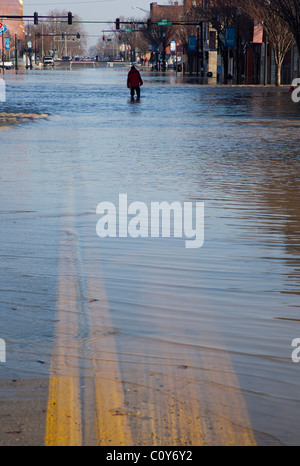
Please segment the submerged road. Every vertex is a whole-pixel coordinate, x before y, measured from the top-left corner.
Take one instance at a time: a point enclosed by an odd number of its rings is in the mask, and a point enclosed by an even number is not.
[[[170,352],[168,343],[161,345],[160,356],[164,366],[164,376],[156,383],[156,374],[148,368],[157,364],[154,358],[148,358],[147,363],[140,362],[136,369],[135,380],[130,389],[124,389],[124,375],[120,366],[115,339],[116,332],[111,321],[109,305],[102,276],[101,259],[94,250],[84,254],[80,249],[78,233],[72,220],[74,216],[74,194],[65,192],[65,197],[70,198],[69,215],[62,233],[59,261],[58,295],[53,353],[51,361],[45,445],[52,446],[101,445],[105,446],[194,445],[256,445],[255,439],[246,406],[228,353],[223,353],[221,360],[207,356],[203,351],[201,364],[214,372],[213,380],[205,380],[205,373],[199,381],[199,370],[191,366],[188,354],[182,349],[179,367]],[[86,369],[80,361],[88,350],[90,367]],[[220,342],[222,335],[214,328],[213,340]],[[169,328],[161,328],[157,329],[167,333]]]
[[[299,197],[300,193],[299,110],[286,89],[202,86],[194,79],[143,72],[142,101],[131,103],[126,86],[127,70],[100,69],[34,71],[5,75],[7,98],[0,110],[1,153],[0,158],[0,276],[0,338],[6,342],[6,363],[0,362],[0,445],[198,446],[205,445],[299,445],[297,429],[300,372],[291,357],[293,339],[299,337],[297,324],[299,315]],[[204,202],[204,246],[186,249],[184,237],[126,236],[101,238],[97,233],[99,203],[108,202],[117,207],[121,194],[127,195],[128,202],[146,206],[156,202],[185,204]]]

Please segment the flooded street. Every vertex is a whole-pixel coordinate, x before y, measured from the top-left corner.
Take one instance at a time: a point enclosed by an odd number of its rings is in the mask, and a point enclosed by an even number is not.
[[[141,72],[144,82],[140,102],[131,102],[126,83],[128,69],[96,69],[65,71],[34,71],[18,75],[6,74],[6,103],[0,103],[0,201],[0,338],[6,341],[6,363],[0,363],[0,444],[163,445],[300,445],[298,428],[300,365],[292,361],[292,341],[300,336],[300,105],[293,103],[286,88],[200,86],[195,79]],[[153,202],[204,202],[204,245],[200,248],[185,248],[185,238],[117,237],[100,238],[96,233],[98,203],[110,202],[118,206],[120,194],[127,194],[129,204],[136,201],[149,205]]]

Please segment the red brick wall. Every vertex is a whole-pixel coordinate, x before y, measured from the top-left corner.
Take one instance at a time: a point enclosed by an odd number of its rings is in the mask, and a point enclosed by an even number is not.
[[[23,0],[4,0],[2,4],[0,1],[0,22],[6,26],[8,30],[5,36],[10,36],[14,42],[15,32],[17,32],[18,39],[24,41],[24,36],[25,30],[23,21],[17,20],[11,20],[1,19],[1,15],[23,15]],[[2,40],[0,37],[0,50],[2,47]]]
[[[179,20],[179,18],[183,11],[183,5],[180,5],[178,1],[176,1],[171,5],[160,5],[156,2],[152,2],[150,5],[150,17],[152,21],[158,21],[162,19],[175,20]]]

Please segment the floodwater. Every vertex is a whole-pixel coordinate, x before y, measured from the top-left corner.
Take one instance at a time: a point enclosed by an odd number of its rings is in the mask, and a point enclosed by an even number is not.
[[[292,341],[300,336],[300,106],[292,102],[288,89],[199,86],[195,80],[143,73],[144,85],[140,102],[131,103],[126,85],[126,68],[64,71],[42,71],[5,75],[7,103],[0,103],[0,199],[0,290],[0,337],[6,341],[6,364],[0,364],[0,380],[48,379],[65,371],[80,382],[79,395],[87,420],[93,416],[92,398],[99,399],[88,383],[94,376],[103,391],[117,392],[117,401],[107,399],[106,410],[115,422],[126,422],[124,441],[133,445],[174,444],[271,444],[299,445],[298,418],[300,414],[300,365],[292,361]],[[111,202],[118,208],[119,194],[127,194],[129,203],[138,201],[150,206],[150,202],[205,202],[205,235],[203,247],[196,249],[185,248],[185,238],[139,238],[99,237],[95,231],[99,217],[96,212],[99,202]],[[96,444],[95,433],[86,429],[81,435],[85,444]],[[0,400],[8,400],[14,393],[1,392]],[[102,442],[110,442],[109,428]]]

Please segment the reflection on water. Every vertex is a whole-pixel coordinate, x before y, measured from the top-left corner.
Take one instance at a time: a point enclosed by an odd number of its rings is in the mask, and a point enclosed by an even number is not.
[[[169,373],[185,394],[184,384],[190,385],[193,404],[200,401],[204,381],[211,385],[211,390],[241,389],[256,437],[268,442],[298,443],[297,424],[299,369],[291,360],[291,341],[298,336],[300,267],[299,247],[300,223],[299,211],[300,165],[299,140],[300,110],[285,89],[201,86],[194,80],[145,74],[141,100],[138,105],[131,105],[126,87],[126,71],[104,70],[33,73],[18,78],[7,76],[7,101],[1,112],[47,115],[52,117],[2,132],[1,188],[1,320],[5,339],[10,342],[11,362],[5,367],[8,373],[44,375],[48,373],[55,319],[59,249],[62,233],[70,234],[78,251],[76,275],[81,293],[77,304],[81,333],[81,367],[92,372],[92,342],[85,328],[87,308],[98,301],[97,289],[86,306],[85,285],[101,273],[109,305],[111,325],[103,320],[109,331],[99,330],[103,338],[113,333],[116,344],[115,353],[104,347],[100,357],[119,361],[128,404],[133,403],[130,393],[135,393],[143,409],[141,415],[147,423],[147,388],[151,387],[154,403],[168,403],[168,396],[176,399],[176,390],[170,386]],[[118,202],[119,193],[128,193],[128,202],[177,201],[205,201],[205,244],[200,250],[186,250],[182,239],[145,239],[115,238],[100,240],[96,234],[96,206],[103,201]],[[223,417],[234,416],[228,410]]]

